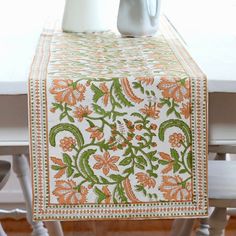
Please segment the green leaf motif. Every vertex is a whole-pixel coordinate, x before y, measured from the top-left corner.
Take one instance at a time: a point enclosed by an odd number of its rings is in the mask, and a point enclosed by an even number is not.
[[[187,164],[189,169],[191,170],[192,168],[192,152],[190,152],[192,151],[188,152],[187,159]]]
[[[63,105],[59,103],[52,103],[52,105],[57,109],[61,109],[59,110],[63,111]]]
[[[112,116],[112,118],[114,122],[117,118],[118,117],[122,117],[128,113],[126,112],[121,112],[123,113],[114,111],[112,113],[113,118]]]
[[[68,115],[67,116],[69,121],[73,123],[74,122],[74,118],[72,116]]]
[[[147,152],[147,157],[152,161],[158,161],[158,158],[156,157],[155,156],[157,152],[158,151],[152,151],[148,153]]]
[[[160,165],[155,165],[154,167],[153,165],[153,170],[158,170],[159,166]]]
[[[135,112],[130,115],[133,116],[140,118],[141,120],[142,118],[142,122],[144,118],[143,117],[140,113]]]
[[[147,173],[152,177],[157,178],[159,176],[151,170],[147,170]]]
[[[125,150],[124,155],[125,156],[126,156],[131,153],[131,148],[129,147]]]
[[[132,107],[134,106],[131,102],[127,100],[122,91],[120,81],[119,83],[119,79],[115,78],[113,81],[114,89],[115,94],[117,98],[124,106],[128,107]]]
[[[125,178],[120,175],[111,174],[109,177],[116,182],[120,182],[124,180],[124,179]]]
[[[124,170],[123,172],[125,175],[125,173],[129,174],[133,174],[134,172],[134,168],[132,167],[129,168]]]
[[[60,121],[64,119],[67,115],[68,114],[64,112],[62,114],[61,112],[60,118],[59,116]]]
[[[68,154],[64,153],[63,154],[63,162],[67,164],[69,166],[72,164],[72,160],[70,156]]]
[[[86,120],[89,124],[90,127],[95,127],[95,124],[91,121],[87,119]]]
[[[144,196],[148,195],[147,194],[147,191],[145,189],[143,185],[136,185],[135,187],[137,192],[143,192]]]
[[[151,89],[151,94],[152,96],[156,96],[155,92],[152,90]]]
[[[138,89],[140,89],[141,92],[144,93],[144,89],[141,83],[135,82],[131,83],[133,84],[133,88]]]
[[[52,165],[51,168],[53,170],[57,170],[55,171],[60,170],[63,168],[65,168],[60,166],[54,165]]]
[[[172,107],[168,109],[166,115],[167,113],[167,117],[168,116],[176,110]]]
[[[149,193],[148,196],[150,200],[151,200],[153,196],[151,196],[153,195]]]
[[[92,104],[93,108],[94,111],[98,114],[102,115],[106,115],[106,111],[98,105],[96,104]]]
[[[100,178],[102,182],[102,183],[107,184],[111,183],[105,178],[101,176]]]
[[[162,165],[166,165],[169,164],[169,161],[163,160],[159,160],[158,163]]]
[[[68,167],[67,170],[67,176],[68,178],[72,176],[74,172],[74,169],[72,167]]]
[[[97,202],[100,203],[108,197],[101,191],[101,190],[96,187],[95,187],[94,191],[97,196],[98,197]]]
[[[142,165],[138,163],[135,163],[135,166],[140,169],[143,170],[146,168]]]
[[[83,152],[79,158],[79,166],[81,170],[81,172],[87,177],[85,178],[89,180],[93,183],[97,183],[99,182],[98,178],[94,173],[89,164],[89,160],[90,156],[96,152],[96,150],[94,149],[89,149],[84,152]]]
[[[73,175],[73,178],[76,178],[81,177],[81,174],[79,173],[77,173]]]
[[[175,112],[175,116],[180,119],[181,119],[181,115],[176,111]]]
[[[125,158],[118,164],[122,166],[127,166],[128,165],[132,162],[132,158],[130,156]]]
[[[187,170],[186,169],[182,169],[178,172],[181,174],[187,173]]]
[[[127,203],[128,201],[126,196],[125,195],[125,194],[122,184],[118,184],[117,189],[118,194],[119,198],[120,199],[122,203]]]
[[[136,161],[140,164],[146,166],[147,166],[147,162],[143,156],[136,156]]]
[[[94,93],[93,100],[96,104],[98,100],[104,95],[103,91],[98,88],[98,87],[93,84],[91,85],[91,89]]]
[[[170,149],[171,153],[171,156],[177,163],[179,159],[180,158],[178,152],[174,149]]]
[[[97,143],[101,151],[102,153],[104,149],[106,152],[109,148],[109,144],[105,142],[107,141],[104,140],[102,141],[98,143]]]
[[[176,127],[180,129],[181,129],[184,134],[186,138],[187,145],[190,145],[192,141],[191,136],[191,131],[189,127],[184,121],[176,119],[172,119],[162,122],[159,128],[159,132],[158,135],[160,140],[163,141],[164,141],[164,137],[165,133],[168,128]]]
[[[178,162],[174,162],[173,167],[173,172],[176,173],[180,168],[181,167],[179,163]]]
[[[61,123],[51,128],[49,135],[49,141],[51,145],[51,146],[55,147],[56,145],[56,135],[61,132],[66,131],[72,133],[76,140],[79,147],[83,146],[84,142],[84,139],[81,132],[80,131],[75,125],[71,124],[63,123]]]

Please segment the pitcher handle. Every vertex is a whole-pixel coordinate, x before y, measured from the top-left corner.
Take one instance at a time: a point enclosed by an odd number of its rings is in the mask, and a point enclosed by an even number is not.
[[[153,27],[156,27],[158,23],[159,14],[160,10],[160,0],[156,0],[156,10],[154,15],[151,15],[150,9],[149,12],[148,12],[149,14],[149,18],[150,16],[151,23]],[[149,5],[148,2],[150,0],[146,0],[147,4],[148,5]]]

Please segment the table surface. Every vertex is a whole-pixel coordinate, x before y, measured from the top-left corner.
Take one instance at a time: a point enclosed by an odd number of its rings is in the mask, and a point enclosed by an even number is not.
[[[234,0],[216,1],[211,0],[203,1],[181,0],[177,2],[176,0],[169,0],[167,8],[165,5],[165,13],[171,23],[179,34],[185,46],[208,78],[208,88],[209,92],[236,92],[236,27],[233,27],[236,20],[236,3]],[[30,5],[30,10],[27,17],[21,18],[19,10],[17,13],[17,6],[12,10],[15,17],[9,24],[9,19],[0,23],[1,28],[0,37],[0,61],[1,65],[0,72],[0,94],[27,94],[27,81],[31,63],[34,55],[35,50],[45,19],[39,12],[38,7],[39,2],[34,1],[22,0]],[[1,8],[0,13],[4,13],[11,8],[10,3],[7,9]],[[222,12],[227,12],[227,14],[222,15]],[[4,23],[8,21],[8,24]]]

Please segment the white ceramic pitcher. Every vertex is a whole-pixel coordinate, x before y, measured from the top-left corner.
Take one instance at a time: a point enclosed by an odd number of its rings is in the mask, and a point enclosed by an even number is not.
[[[111,21],[112,21],[111,17],[116,17],[115,12],[114,14],[113,0],[66,0],[63,19],[62,26],[63,31],[70,32],[96,32],[109,30],[111,27]]]
[[[117,25],[119,32],[124,36],[140,37],[141,36],[151,36],[155,34],[158,29],[159,18],[160,10],[160,0],[120,0],[120,4],[119,9]]]

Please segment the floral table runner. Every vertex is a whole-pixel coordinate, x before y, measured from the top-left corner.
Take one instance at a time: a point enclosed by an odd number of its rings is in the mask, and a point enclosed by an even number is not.
[[[31,70],[29,81],[29,95],[31,146],[31,160],[33,180],[33,214],[35,220],[73,220],[96,219],[121,219],[199,217],[207,215],[208,202],[207,189],[207,93],[205,77],[178,40],[168,23],[163,18],[159,35],[152,38],[123,38],[110,32],[90,34],[80,34],[64,33],[58,30],[46,30],[42,33]]]

